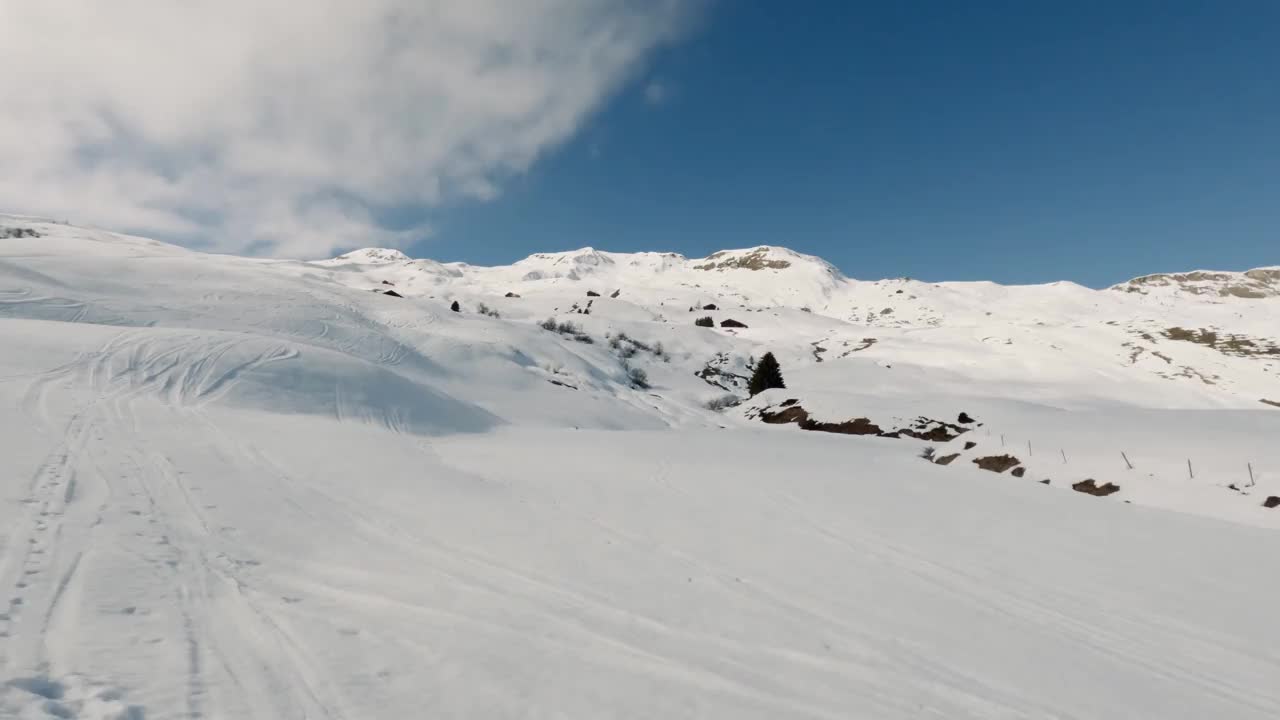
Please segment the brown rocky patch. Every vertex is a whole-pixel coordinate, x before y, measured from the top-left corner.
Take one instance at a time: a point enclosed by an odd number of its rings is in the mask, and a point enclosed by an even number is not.
[[[1020,460],[1013,456],[1007,454],[998,456],[989,456],[972,460],[979,468],[998,473],[1002,473],[1011,468],[1020,464]]]
[[[1011,474],[1012,476],[1022,478],[1025,474],[1026,468],[1022,466],[1019,466],[1012,469]]]
[[[795,405],[776,412],[762,411],[760,417],[763,422],[770,424],[777,424],[798,423],[809,420],[809,414],[803,407]]]
[[[1280,507],[1280,496],[1268,496],[1263,503],[1263,507],[1268,509],[1273,508]]]
[[[1219,334],[1216,330],[1203,328],[1197,329],[1188,329],[1180,327],[1171,327],[1164,330],[1162,334],[1169,339],[1205,345],[1224,354],[1242,357],[1257,356],[1271,356],[1280,355],[1280,347],[1266,340],[1234,334]]]
[[[721,322],[719,326],[729,328],[745,328],[749,327],[744,323],[733,319],[726,319]]]
[[[959,453],[955,453],[940,457],[935,460],[935,463],[939,465],[950,465],[953,461],[959,457]]]
[[[882,429],[867,418],[857,418],[838,423],[820,422],[809,419],[800,421],[800,427],[805,430],[854,435],[883,435]]]
[[[1259,399],[1262,403],[1276,407],[1280,407],[1280,401],[1271,400],[1267,399]]]
[[[697,270],[714,270],[737,269],[755,270],[770,269],[783,269],[790,266],[790,262],[783,260],[773,260],[767,258],[768,248],[760,248],[739,257],[731,257],[727,251],[721,251],[713,254],[706,259],[713,261],[693,267]]]
[[[1088,479],[1072,484],[1074,491],[1101,497],[1104,497],[1119,491],[1120,487],[1112,483],[1108,482],[1100,486],[1096,484],[1093,479]]]
[[[970,450],[976,447],[977,443],[972,441],[966,441],[964,447],[965,450]]]

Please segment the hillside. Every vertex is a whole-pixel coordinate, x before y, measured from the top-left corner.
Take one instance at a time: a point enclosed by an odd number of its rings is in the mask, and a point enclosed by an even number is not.
[[[1149,276],[1099,291],[1064,282],[1036,286],[851,279],[823,260],[774,246],[724,251],[696,260],[669,253],[545,252],[499,268],[409,258],[394,250],[368,248],[316,263],[207,255],[147,239],[11,216],[0,222],[0,717],[120,718],[687,717],[709,718],[1276,717],[1280,711],[1273,566],[1280,549],[1280,452],[1280,305],[1274,269]],[[745,379],[766,350],[779,357],[788,387],[746,398]]]

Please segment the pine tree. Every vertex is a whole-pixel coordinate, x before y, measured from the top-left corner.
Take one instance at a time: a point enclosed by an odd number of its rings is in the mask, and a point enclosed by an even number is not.
[[[459,302],[455,300],[452,303],[450,309],[454,312],[460,312],[460,307]]]
[[[765,390],[786,387],[781,372],[779,363],[771,352],[767,352],[760,359],[749,382],[748,388],[749,394],[753,396]]]

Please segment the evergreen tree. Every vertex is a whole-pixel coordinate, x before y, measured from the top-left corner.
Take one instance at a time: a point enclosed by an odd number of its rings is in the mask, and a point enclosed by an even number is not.
[[[771,352],[767,352],[760,359],[756,366],[748,386],[749,394],[753,396],[767,389],[786,387],[782,375],[779,363]]]
[[[450,309],[454,312],[460,312],[460,307],[459,302],[455,300],[452,303]]]

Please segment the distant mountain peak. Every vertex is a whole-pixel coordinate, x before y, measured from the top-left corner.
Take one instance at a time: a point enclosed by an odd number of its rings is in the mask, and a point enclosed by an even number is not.
[[[411,261],[409,257],[399,250],[386,248],[363,248],[338,256],[332,260],[350,263],[376,264]]]
[[[1114,286],[1110,289],[1131,293],[1148,294],[1157,290],[1185,293],[1194,295],[1256,299],[1280,297],[1280,266],[1257,268],[1243,272],[1199,270],[1182,273],[1160,273],[1142,276]]]

